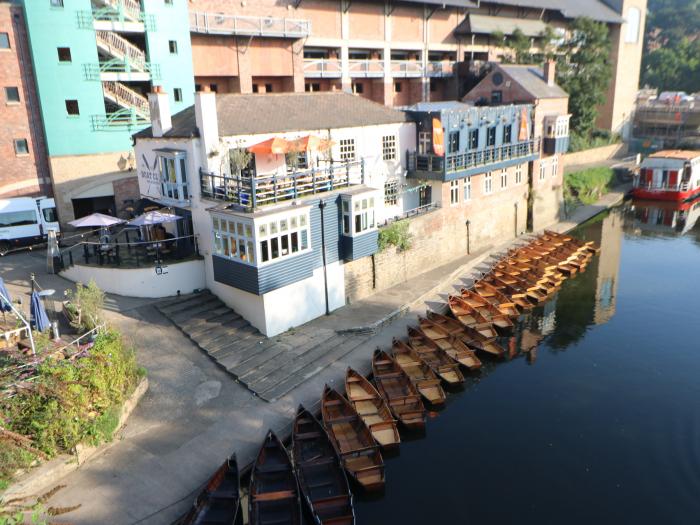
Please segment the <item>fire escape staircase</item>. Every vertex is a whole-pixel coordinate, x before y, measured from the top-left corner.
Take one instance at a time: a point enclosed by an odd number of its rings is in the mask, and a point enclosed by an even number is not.
[[[120,82],[112,81],[104,81],[102,84],[104,97],[111,102],[125,109],[133,109],[139,114],[145,117],[150,116],[149,107],[147,98],[124,84]]]
[[[98,49],[112,57],[127,64],[132,69],[145,72],[149,70],[147,64],[146,53],[126,39],[114,32],[110,31],[96,31],[96,41]]]
[[[131,21],[138,22],[142,20],[141,6],[138,0],[92,0],[93,4],[93,10],[97,9],[98,10],[103,9],[112,11]]]

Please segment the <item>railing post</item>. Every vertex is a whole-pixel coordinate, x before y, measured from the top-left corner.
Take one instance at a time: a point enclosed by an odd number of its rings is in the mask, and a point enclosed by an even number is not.
[[[293,175],[292,173],[293,181],[293,191],[294,199],[298,198],[297,178],[294,173]]]
[[[251,192],[250,199],[252,203],[253,209],[257,209],[257,181],[254,175],[251,175]]]
[[[311,172],[312,178],[312,194],[315,194],[316,192],[316,169],[314,168],[312,168],[312,174]]]

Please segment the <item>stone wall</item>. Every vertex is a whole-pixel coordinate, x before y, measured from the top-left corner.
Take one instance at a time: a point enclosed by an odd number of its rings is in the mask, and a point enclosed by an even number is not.
[[[581,151],[577,152],[567,153],[563,156],[564,167],[583,165],[591,163],[599,162],[622,156],[627,152],[627,146],[624,142],[610,145]]]

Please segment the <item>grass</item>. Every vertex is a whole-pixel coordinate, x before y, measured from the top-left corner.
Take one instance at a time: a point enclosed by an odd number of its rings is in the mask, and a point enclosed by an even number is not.
[[[610,191],[614,175],[612,168],[606,167],[595,167],[572,173],[565,174],[564,178],[565,192],[565,198],[568,205],[576,205],[580,203],[588,205],[594,203],[603,195]]]

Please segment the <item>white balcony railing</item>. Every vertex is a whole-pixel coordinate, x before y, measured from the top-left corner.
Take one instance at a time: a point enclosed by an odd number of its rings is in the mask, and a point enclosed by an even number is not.
[[[198,12],[190,12],[190,31],[197,33],[274,37],[299,38],[309,36],[311,32],[311,24],[310,20],[274,17],[229,15],[216,13]]]
[[[349,76],[354,77],[363,77],[367,78],[374,77],[384,77],[384,61],[380,59],[351,59],[349,62]]]
[[[445,77],[454,75],[455,61],[430,61],[427,65],[426,76],[431,77]]]
[[[423,65],[420,61],[414,60],[391,60],[391,76],[400,78],[405,77],[423,77]]]
[[[312,78],[341,78],[342,72],[341,63],[339,59],[322,58],[318,59],[313,58],[311,59],[304,59],[304,76]]]

